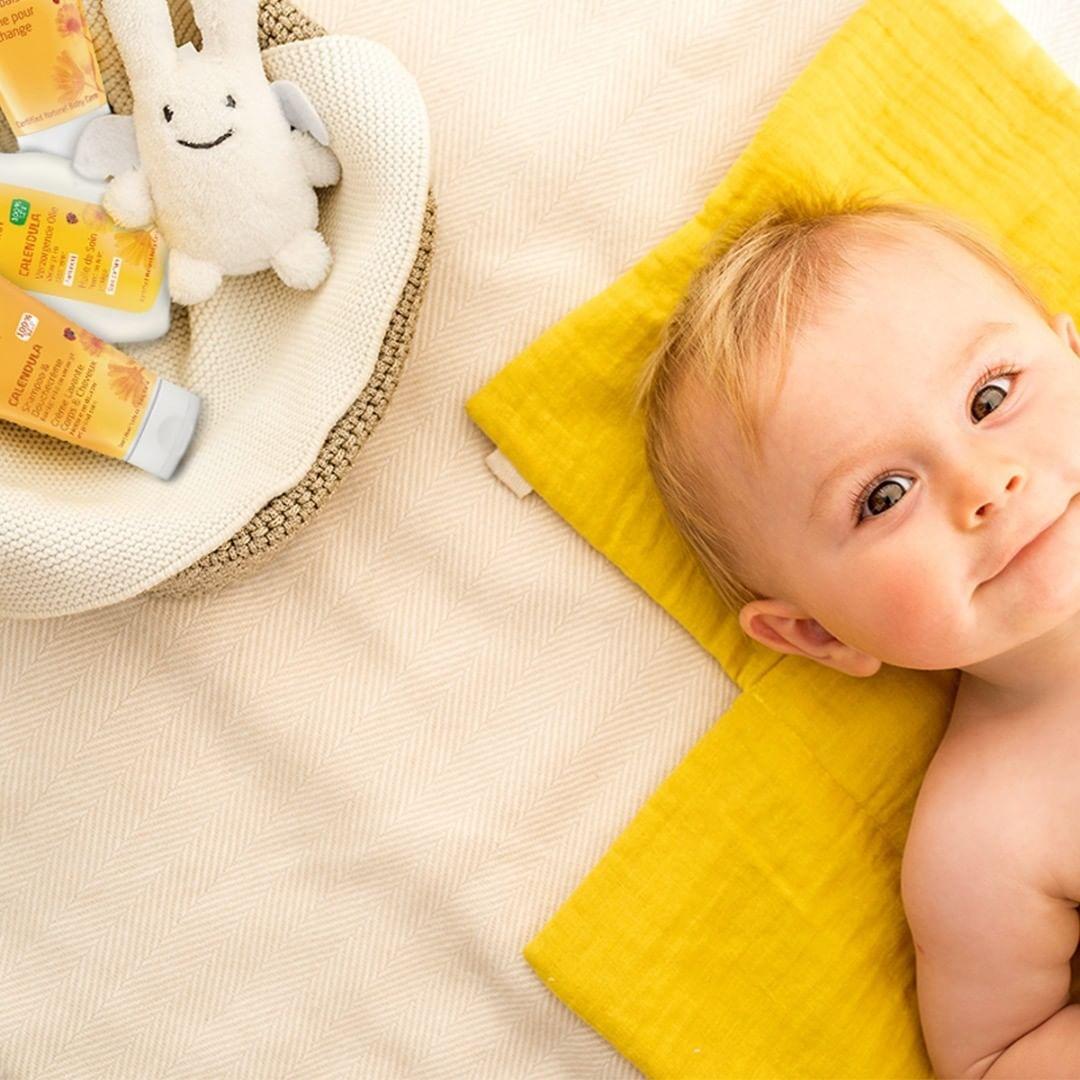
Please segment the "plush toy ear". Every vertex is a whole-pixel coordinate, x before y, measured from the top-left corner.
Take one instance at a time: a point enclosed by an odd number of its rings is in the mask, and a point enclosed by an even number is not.
[[[192,10],[202,35],[202,54],[224,59],[259,58],[258,27],[258,12],[259,0],[192,0]]]
[[[121,55],[130,81],[134,83],[150,80],[163,69],[175,63],[176,49],[172,20],[166,0],[103,0],[103,7],[111,34]]]

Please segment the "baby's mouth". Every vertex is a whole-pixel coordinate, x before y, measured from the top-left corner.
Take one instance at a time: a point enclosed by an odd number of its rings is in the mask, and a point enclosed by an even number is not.
[[[200,150],[206,150],[211,149],[223,143],[234,134],[234,130],[231,129],[214,141],[205,143],[197,143],[181,140],[177,140],[178,144],[188,148]]]

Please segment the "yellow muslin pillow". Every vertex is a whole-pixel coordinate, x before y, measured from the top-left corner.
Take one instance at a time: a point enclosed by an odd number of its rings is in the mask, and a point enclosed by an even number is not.
[[[746,638],[665,514],[644,462],[641,419],[632,412],[633,381],[718,230],[753,218],[780,192],[805,183],[939,203],[983,224],[1029,275],[1054,310],[1072,311],[1080,280],[1080,91],[995,0],[870,0],[847,21],[797,79],[697,215],[605,290],[548,330],[466,403],[469,415],[558,514],[676,618],[723,666],[744,692],[647,802],[635,819],[524,952],[548,987],[647,1075],[671,1077],[930,1077],[919,1024],[912,947],[900,899],[900,861],[917,791],[947,721],[958,673],[883,668],[872,680],[854,679],[794,656],[782,656]]]

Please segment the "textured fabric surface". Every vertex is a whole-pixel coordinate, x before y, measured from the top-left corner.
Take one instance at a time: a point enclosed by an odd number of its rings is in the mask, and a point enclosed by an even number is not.
[[[0,1077],[67,1080],[418,1078],[632,1078],[640,1073],[538,981],[520,953],[737,693],[718,663],[665,611],[535,495],[518,500],[484,465],[492,446],[465,415],[464,401],[546,328],[599,292],[698,211],[788,84],[857,5],[853,0],[691,0],[584,3],[307,0],[305,10],[329,30],[384,43],[418,81],[430,118],[440,233],[427,297],[394,401],[333,498],[264,568],[213,594],[176,600],[146,595],[98,611],[38,622],[0,622]],[[1026,16],[1066,66],[1080,56],[1080,23],[1060,4],[1024,3]]]
[[[333,36],[272,46],[264,54],[268,75],[301,83],[327,123],[344,175],[339,186],[320,194],[323,230],[336,260],[330,278],[314,293],[289,290],[272,271],[228,280],[210,302],[174,312],[175,325],[162,341],[127,347],[144,365],[200,395],[204,405],[190,450],[170,482],[34,431],[5,423],[0,455],[0,615],[34,619],[88,610],[129,598],[176,575],[228,541],[274,498],[303,482],[328,437],[370,380],[416,259],[427,215],[430,161],[427,115],[414,79],[384,45],[357,37]],[[98,9],[90,7],[106,85],[116,109],[129,103],[116,53]],[[210,570],[249,552],[250,544],[231,544]],[[263,19],[264,38],[297,30],[269,17]],[[178,28],[190,36],[193,22],[181,13]]]
[[[875,679],[852,679],[807,660],[765,648],[745,636],[667,517],[645,462],[641,418],[633,409],[635,379],[715,237],[730,240],[788,190],[864,191],[944,205],[983,225],[1057,311],[1072,310],[1080,291],[1079,195],[1073,178],[1080,166],[1080,91],[996,0],[871,0],[842,27],[791,87],[697,215],[600,294],[550,329],[468,402],[468,411],[536,493],[691,632],[745,692],[651,799],[587,879],[526,949],[527,959],[554,992],[651,1077],[929,1076],[915,993],[915,959],[900,897],[901,858],[916,795],[949,716],[958,673],[884,669]]]

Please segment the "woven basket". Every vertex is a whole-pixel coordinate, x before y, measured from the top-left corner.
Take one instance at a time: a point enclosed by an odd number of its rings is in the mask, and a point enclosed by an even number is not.
[[[372,375],[360,396],[334,426],[302,481],[273,498],[228,540],[175,575],[146,591],[150,594],[180,597],[217,589],[262,564],[311,519],[339,484],[384,415],[399,381],[429,277],[437,206],[429,191],[419,247],[408,281],[388,327]],[[261,0],[259,15],[260,48],[311,39],[325,34],[323,29],[285,0]],[[107,93],[115,111],[130,111],[131,94],[119,55],[109,36],[99,0],[84,0],[91,33],[99,45],[98,56]],[[178,42],[199,41],[199,33],[186,0],[170,0]],[[9,132],[2,132],[6,150],[16,148]],[[186,317],[185,309],[174,309],[176,323]]]

